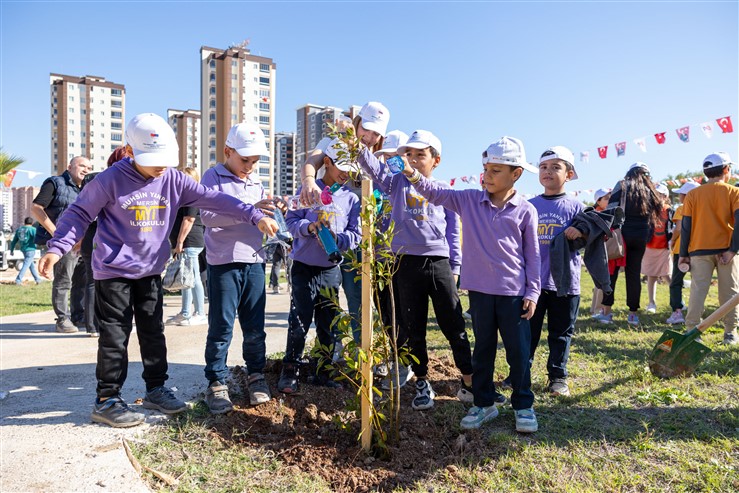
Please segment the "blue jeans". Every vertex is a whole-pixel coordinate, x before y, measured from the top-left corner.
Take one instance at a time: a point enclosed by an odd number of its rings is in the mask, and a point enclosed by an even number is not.
[[[308,265],[294,259],[291,271],[292,292],[291,305],[288,320],[288,335],[284,359],[284,363],[299,364],[304,352],[306,335],[315,316],[316,331],[319,344],[328,347],[330,356],[334,340],[331,325],[338,312],[338,308],[334,306],[333,302],[320,294],[321,288],[329,288],[332,292],[337,293],[341,280],[340,268],[336,266],[332,267],[320,267]]]
[[[265,308],[266,304],[265,273],[265,263],[248,264],[239,262],[220,265],[208,265],[208,289],[210,305],[208,320],[209,325],[205,351],[205,376],[209,382],[224,382],[228,374],[227,357],[233,333],[233,325],[237,314],[243,335],[242,353],[248,373],[262,373],[266,362]]]
[[[183,251],[184,255],[192,259],[192,264],[195,283],[193,288],[182,289],[182,305],[181,314],[188,319],[191,315],[190,310],[190,306],[194,298],[194,312],[191,314],[205,315],[204,288],[202,283],[202,279],[200,275],[198,257],[203,248],[201,247],[186,247]]]
[[[35,249],[33,250],[25,251],[23,252],[24,258],[22,266],[15,280],[16,284],[20,284],[21,283],[26,272],[29,268],[34,279],[36,283],[40,282],[40,277],[34,263]]]
[[[529,321],[521,318],[523,297],[519,296],[510,296],[492,295],[469,290],[470,306],[475,342],[472,357],[473,374],[472,385],[474,397],[474,406],[487,407],[494,404],[495,394],[493,378],[499,330],[504,343],[506,359],[510,367],[510,377],[512,388],[511,403],[514,410],[532,408],[534,397],[531,386],[529,358],[531,335]]]
[[[361,279],[357,279],[361,272],[351,267],[351,262],[345,259],[341,266],[341,284],[347,300],[348,310],[352,318],[351,323],[353,338],[357,343],[361,343],[361,331],[359,327],[361,312],[361,295],[362,288]],[[357,258],[361,261],[361,257],[359,253]]]
[[[557,296],[556,291],[542,290],[533,316],[530,321],[531,333],[531,341],[530,360],[533,364],[535,351],[541,337],[545,313],[547,317],[547,323],[549,355],[547,363],[547,369],[550,380],[556,378],[567,378],[567,364],[569,357],[571,342],[574,331],[579,309],[580,295]]]

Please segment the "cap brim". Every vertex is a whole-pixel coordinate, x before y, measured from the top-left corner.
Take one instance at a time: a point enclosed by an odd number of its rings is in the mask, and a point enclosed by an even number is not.
[[[493,158],[489,158],[482,164],[496,164],[505,165],[513,167],[521,167],[530,172],[538,174],[539,170],[538,168],[532,164],[528,163],[516,163]]]
[[[399,152],[399,148],[384,148],[374,153],[375,157],[379,157],[384,154],[392,154],[397,153]]]
[[[385,136],[387,128],[387,124],[385,124],[378,122],[371,122],[362,120],[361,125],[365,130],[377,132],[379,134],[383,137]]]
[[[344,172],[348,172],[352,170],[352,165],[348,163],[334,163],[334,166],[340,171]]]
[[[427,143],[417,142],[409,142],[411,143],[406,143],[406,144],[397,148],[398,155],[399,154],[404,154],[407,150],[408,148],[423,149],[431,147],[434,147]]]
[[[133,148],[134,159],[135,163],[144,167],[177,167],[179,164],[179,154],[177,151],[157,152],[138,151]]]
[[[256,156],[268,156],[269,152],[266,147],[266,145],[257,145],[255,146],[251,146],[240,148],[235,149],[238,154],[243,157]]]

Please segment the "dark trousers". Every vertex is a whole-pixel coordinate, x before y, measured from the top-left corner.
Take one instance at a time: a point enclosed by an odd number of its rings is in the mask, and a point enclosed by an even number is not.
[[[279,281],[280,271],[283,264],[286,260],[286,254],[285,250],[283,246],[278,244],[275,248],[272,259],[272,265],[271,269],[269,287],[279,287]]]
[[[98,332],[95,314],[95,281],[93,276],[92,263],[92,253],[82,251],[81,256],[84,264],[86,279],[84,300],[85,324],[87,332],[89,333]]]
[[[671,282],[669,287],[670,299],[670,304],[673,311],[684,308],[682,293],[685,274],[687,274],[678,269],[679,254],[673,254],[673,266],[671,278]]]
[[[163,319],[163,298],[160,275],[135,279],[118,278],[95,281],[96,300],[95,305],[95,313],[99,328],[98,352],[96,374],[98,382],[97,387],[97,395],[101,398],[113,397],[119,394],[127,376],[128,364],[128,343],[132,328],[132,321],[135,315],[138,337],[144,370],[142,376],[146,384],[147,391],[164,384],[168,377],[167,352]]]
[[[530,321],[531,333],[530,360],[533,364],[535,351],[540,341],[545,315],[547,319],[547,339],[550,353],[547,363],[548,375],[550,379],[567,377],[567,370],[566,366],[568,361],[572,336],[573,336],[579,308],[580,295],[570,295],[558,297],[556,291],[542,290],[538,300],[535,312]]]
[[[294,260],[291,270],[292,293],[290,310],[288,318],[288,333],[285,354],[283,359],[284,363],[299,364],[302,358],[307,334],[312,322],[315,318],[316,332],[319,343],[327,349],[323,356],[330,358],[333,351],[334,339],[332,335],[332,323],[339,310],[331,299],[324,297],[319,291],[324,288],[328,288],[333,295],[337,296],[341,281],[340,266],[328,267],[313,266]]]
[[[208,266],[208,287],[209,295],[208,332],[205,350],[205,376],[210,383],[218,381],[223,383],[228,375],[227,357],[233,335],[233,327],[237,315],[243,333],[242,354],[248,374],[263,372],[266,362],[266,343],[265,320],[266,295],[265,284],[265,263],[245,263],[235,262],[226,264]]]
[[[626,254],[625,277],[626,281],[627,305],[630,311],[638,311],[640,307],[641,286],[641,264],[646,248],[647,239],[643,237],[629,237],[624,235],[623,237],[626,248]],[[602,305],[611,307],[614,303],[614,296],[616,284],[618,277],[618,268],[610,277],[613,293],[604,295]]]
[[[472,357],[473,371],[472,385],[475,406],[486,407],[493,405],[496,393],[493,380],[499,330],[503,341],[507,361],[510,368],[509,376],[512,388],[511,403],[514,410],[532,408],[534,397],[531,387],[530,366],[529,362],[531,339],[530,321],[521,318],[523,297],[517,296],[508,296],[492,295],[469,290],[470,306],[475,343]]]
[[[450,344],[455,364],[464,376],[472,373],[472,365],[470,345],[465,328],[462,308],[449,262],[447,257],[403,255],[399,257],[396,273],[398,302],[400,306],[401,321],[408,336],[408,343],[411,354],[418,359],[418,363],[413,362],[412,366],[415,374],[420,377],[425,377],[428,372],[428,356],[426,340],[428,317],[428,300],[431,299],[439,327]]]
[[[86,309],[88,305],[86,298],[87,288],[88,290],[87,271],[81,254],[73,271],[70,295],[70,305],[71,321],[78,327],[86,326],[87,322],[87,314]]]

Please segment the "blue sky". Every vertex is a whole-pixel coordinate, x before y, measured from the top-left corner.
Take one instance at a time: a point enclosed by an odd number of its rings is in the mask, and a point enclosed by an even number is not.
[[[102,76],[127,87],[127,118],[148,110],[165,116],[167,108],[199,108],[199,48],[203,45],[223,48],[248,38],[252,52],[273,58],[277,64],[276,131],[295,131],[295,108],[307,103],[343,106],[381,100],[391,111],[390,128],[411,132],[418,127],[433,131],[443,142],[443,160],[435,175],[443,179],[480,174],[480,153],[502,134],[522,138],[532,162],[550,145],[566,145],[575,152],[590,150],[590,163],[576,163],[580,179],[568,185],[570,191],[613,186],[633,161],[646,161],[656,178],[700,168],[703,157],[716,150],[726,150],[737,160],[739,127],[739,2],[381,2],[14,2],[0,2],[0,70],[0,146],[27,159],[22,169],[44,172],[32,182],[19,172],[13,185],[39,184],[50,171],[49,73]],[[731,114],[736,132],[725,135],[717,127],[709,141],[696,125]],[[518,187],[524,194],[541,192],[536,175],[525,174]],[[674,129],[691,124],[690,143],[679,142]],[[615,142],[627,141],[626,156],[616,158]],[[646,136],[647,154],[638,150],[632,139]],[[667,143],[658,147],[652,134],[667,131]],[[609,145],[607,160],[597,158],[597,146]]]

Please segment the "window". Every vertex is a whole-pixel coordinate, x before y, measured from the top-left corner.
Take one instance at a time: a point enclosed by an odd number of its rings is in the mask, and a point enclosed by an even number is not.
[[[74,125],[75,122],[74,119],[69,119],[69,123],[70,125]]]
[[[261,89],[259,91],[259,96],[262,97],[268,97],[270,96],[270,92],[269,90]]]
[[[209,67],[212,69],[214,69],[216,65],[216,63],[214,59],[211,59],[209,63]]]
[[[53,112],[54,115],[57,115],[57,109],[54,109]]]
[[[262,124],[269,124],[270,122],[270,117],[268,116],[259,116],[259,123]]]
[[[209,93],[211,95],[215,95],[216,93],[216,89],[213,85],[211,88],[210,86]]]
[[[122,128],[122,123],[116,122],[112,122],[111,124],[111,128],[114,129],[121,130]]]
[[[113,151],[115,151],[116,150],[118,146],[114,144],[110,146],[110,150]],[[101,149],[104,149],[104,146],[101,145]]]
[[[86,98],[83,96],[80,97],[80,102],[82,103],[86,103]]]
[[[111,117],[113,118],[120,119],[122,118],[122,112],[120,111],[112,111],[111,113]],[[104,115],[104,112],[103,113]]]
[[[260,85],[270,85],[270,81],[269,77],[259,77],[259,81]]]
[[[122,102],[117,100],[111,100],[111,106],[114,107],[121,108],[122,106]]]
[[[209,103],[209,107],[211,108],[215,108],[216,107],[216,103],[215,99],[211,99]]]
[[[114,96],[120,96],[122,95],[122,91],[119,89],[111,89],[111,95]]]
[[[86,144],[84,143],[82,143],[81,146],[82,149],[85,149],[86,148]]]
[[[54,142],[54,149],[57,149],[57,144],[58,143]]]
[[[262,176],[269,176],[269,169],[262,168],[260,167],[259,171],[259,175]]]
[[[259,68],[261,72],[269,72],[270,70],[270,65],[268,64],[260,64]]]
[[[71,94],[68,98],[68,99],[70,102],[74,102],[75,100],[74,96],[71,96]]]
[[[215,113],[210,113],[209,117],[209,121],[216,121],[216,117]]]
[[[209,130],[209,134],[211,135],[215,135],[216,131],[216,127],[214,126],[210,126]]]
[[[111,140],[115,142],[121,142],[122,140],[122,134],[113,133],[112,135],[111,133]]]
[[[260,102],[259,105],[259,109],[263,111],[269,111],[270,109],[270,104],[268,103]]]
[[[209,144],[210,147],[215,147],[216,145],[216,140],[214,139],[210,139]]]
[[[209,79],[212,82],[216,81],[216,77],[215,73],[211,73]]]
[[[214,161],[216,160],[216,156],[215,152],[211,152],[209,157],[210,161]]]
[[[74,142],[69,142],[69,146],[68,144],[69,147],[73,147],[75,146]]]
[[[232,74],[232,77],[231,77],[233,81],[236,81],[238,79],[237,74]]]
[[[84,137],[82,138],[86,137],[86,132],[82,131],[81,133],[81,137]]]
[[[231,64],[232,68],[237,68],[238,64],[237,60],[235,59],[233,59]]]
[[[53,103],[56,104],[58,103],[56,102],[58,102],[56,97],[53,98]]]

